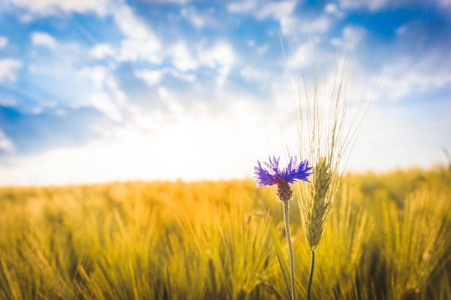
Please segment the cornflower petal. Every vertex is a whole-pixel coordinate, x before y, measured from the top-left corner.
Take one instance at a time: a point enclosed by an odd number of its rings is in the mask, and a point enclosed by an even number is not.
[[[255,167],[254,178],[256,179],[257,187],[267,186],[271,186],[275,184],[279,181],[284,181],[291,185],[293,184],[298,180],[310,182],[307,177],[313,173],[309,171],[313,168],[308,166],[308,160],[301,161],[297,166],[297,156],[290,157],[290,161],[286,169],[279,169],[279,165],[280,157],[276,158],[274,155],[273,158],[269,157],[269,163],[265,162],[264,163],[268,169],[263,168],[260,162],[258,160],[258,166]]]

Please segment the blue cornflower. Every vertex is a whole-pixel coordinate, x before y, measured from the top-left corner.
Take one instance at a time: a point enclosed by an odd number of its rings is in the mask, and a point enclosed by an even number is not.
[[[286,169],[279,170],[279,162],[280,158],[272,157],[274,158],[269,157],[269,163],[265,163],[269,170],[263,168],[258,160],[258,166],[255,167],[255,176],[257,187],[270,186],[283,182],[291,185],[295,183],[296,180],[301,180],[309,182],[308,177],[314,172],[309,172],[313,167],[308,167],[308,163],[309,163],[307,159],[301,162],[297,166],[297,157],[295,156],[290,158],[290,161]]]

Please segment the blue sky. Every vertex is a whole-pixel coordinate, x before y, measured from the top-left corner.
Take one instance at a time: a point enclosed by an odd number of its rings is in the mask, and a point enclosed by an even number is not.
[[[251,176],[255,162],[273,154],[283,155],[284,147],[280,127],[293,125],[286,118],[290,96],[288,80],[294,53],[308,66],[313,60],[313,43],[319,53],[333,54],[355,45],[356,91],[365,82],[373,103],[362,127],[348,165],[349,170],[361,171],[381,171],[418,166],[427,168],[446,161],[442,147],[451,148],[451,1],[365,0],[311,1],[201,1],[179,0],[168,1],[74,0],[0,0],[0,185],[60,184],[142,179],[225,179]],[[289,47],[297,42],[297,52],[289,53]],[[286,51],[284,57],[280,39]]]

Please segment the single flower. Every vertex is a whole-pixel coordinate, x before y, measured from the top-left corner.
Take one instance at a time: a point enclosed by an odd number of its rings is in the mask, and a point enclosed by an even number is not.
[[[274,158],[269,157],[269,163],[264,163],[268,169],[263,168],[260,162],[258,160],[258,166],[255,167],[255,179],[258,187],[277,185],[277,190],[276,194],[282,202],[291,200],[292,194],[292,189],[288,186],[294,184],[296,180],[300,180],[310,182],[307,177],[313,173],[309,171],[313,168],[308,166],[308,160],[305,160],[297,164],[297,156],[291,157],[287,168],[283,169],[279,169],[279,162],[280,158],[272,157]]]
[[[290,161],[286,169],[279,169],[279,162],[280,158],[272,157],[274,158],[269,157],[269,163],[264,163],[268,168],[268,170],[262,167],[261,163],[258,160],[258,165],[255,169],[255,176],[257,187],[270,186],[278,183],[278,181],[285,181],[290,185],[294,184],[296,180],[301,180],[309,182],[308,177],[313,172],[309,172],[313,167],[308,167],[309,161],[305,160],[301,162],[297,166],[297,157],[295,156],[290,158]]]

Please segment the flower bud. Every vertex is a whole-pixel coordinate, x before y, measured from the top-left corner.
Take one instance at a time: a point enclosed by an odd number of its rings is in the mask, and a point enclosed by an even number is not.
[[[276,181],[277,188],[276,186],[276,195],[280,201],[284,202],[286,201],[287,202],[292,199],[293,194],[292,190],[288,182],[284,180],[278,179]]]

